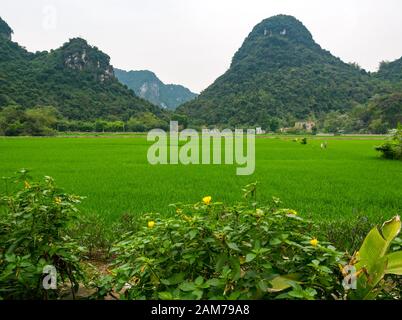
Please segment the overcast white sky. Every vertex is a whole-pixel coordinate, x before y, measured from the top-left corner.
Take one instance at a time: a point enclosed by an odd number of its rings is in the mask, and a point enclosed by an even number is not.
[[[402,0],[338,0],[334,1],[314,0],[113,0],[0,0],[0,15],[15,30],[13,39],[31,51],[52,49],[58,47],[72,37],[80,36],[97,46],[111,57],[111,63],[116,67],[128,70],[138,70],[147,69],[156,73],[160,79],[166,83],[176,83],[184,85],[197,93],[209,85],[229,67],[233,55],[253,27],[263,19],[280,13],[293,15],[303,22],[321,46],[347,62],[356,62],[366,69],[374,71],[381,60],[394,60],[402,56]]]

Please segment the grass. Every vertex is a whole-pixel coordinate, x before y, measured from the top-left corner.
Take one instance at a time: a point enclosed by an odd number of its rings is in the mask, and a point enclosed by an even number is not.
[[[96,138],[83,136],[79,138],[60,137],[54,138],[0,138],[0,176],[9,176],[22,167],[30,169],[35,178],[50,174],[66,191],[87,196],[81,207],[83,211],[101,214],[110,222],[125,213],[159,212],[171,215],[169,204],[179,202],[195,202],[210,194],[214,201],[236,202],[241,197],[241,187],[251,182],[259,181],[258,198],[268,200],[273,196],[280,197],[286,207],[297,209],[302,214],[321,221],[347,220],[363,214],[375,221],[402,213],[402,162],[382,160],[373,148],[380,142],[369,137],[362,139],[332,139],[318,137],[305,145],[293,142],[289,138],[273,139],[256,139],[256,170],[254,175],[240,177],[235,174],[236,166],[226,165],[200,165],[192,166],[176,165],[154,166],[148,165],[146,157],[149,144],[142,136],[122,136]],[[327,150],[321,150],[320,145],[324,139],[329,142]],[[0,184],[0,193],[5,193],[5,184]]]

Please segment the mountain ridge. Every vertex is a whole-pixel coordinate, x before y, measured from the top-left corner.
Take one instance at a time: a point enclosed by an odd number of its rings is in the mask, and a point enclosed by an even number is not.
[[[174,110],[180,105],[195,98],[197,95],[184,86],[175,84],[165,84],[158,78],[154,72],[147,70],[134,70],[126,71],[121,69],[115,68],[116,77],[124,84],[134,91],[138,96],[147,100],[156,105],[158,105],[163,108]]]
[[[373,91],[380,92],[382,86],[378,80],[367,72],[336,57],[316,43],[307,28],[293,16],[279,15],[264,20],[255,26],[234,55],[229,69],[194,100],[185,104],[179,108],[178,112],[188,116],[196,124],[227,125],[256,125],[269,128],[271,122],[279,122],[289,124],[299,119],[305,119],[336,110],[345,111],[352,109],[354,105],[364,103],[373,95]]]
[[[167,113],[160,108],[135,95],[134,91],[130,90],[118,81],[114,74],[113,68],[110,64],[110,57],[94,46],[89,45],[86,40],[79,38],[72,38],[59,48],[53,50],[34,53],[29,52],[12,40],[3,36],[0,40],[0,108],[12,105],[19,105],[26,109],[37,106],[54,106],[66,119],[81,120],[94,120],[99,118],[114,120],[126,120],[140,113],[149,112],[165,119]],[[1,30],[6,27],[2,24]]]

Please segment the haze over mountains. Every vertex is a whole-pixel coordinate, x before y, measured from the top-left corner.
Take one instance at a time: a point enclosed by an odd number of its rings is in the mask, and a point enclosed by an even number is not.
[[[174,84],[165,84],[152,72],[147,70],[135,71],[126,71],[115,68],[115,74],[117,78],[135,92],[139,97],[143,98],[160,107],[174,110],[180,105],[195,98],[198,95],[183,86]]]

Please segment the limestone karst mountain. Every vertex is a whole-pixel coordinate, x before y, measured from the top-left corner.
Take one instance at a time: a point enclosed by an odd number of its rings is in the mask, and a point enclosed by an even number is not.
[[[90,120],[101,118],[126,120],[139,113],[150,112],[162,118],[166,116],[164,110],[136,96],[134,92],[119,82],[115,75],[108,56],[97,48],[88,44],[84,39],[78,38],[71,39],[60,48],[46,52],[30,53],[18,44],[11,40],[12,29],[1,19],[0,24],[0,83],[0,108],[12,105],[17,105],[27,108],[38,106],[55,106],[66,119]]]
[[[314,40],[311,34],[303,24],[292,16],[278,15],[263,21],[255,26],[233,58],[230,68],[194,100],[185,104],[179,108],[178,112],[185,114],[196,124],[252,125],[269,126],[280,121],[287,121],[306,118],[312,115],[321,115],[333,110],[349,110],[356,104],[365,102],[377,89],[380,83],[365,71],[352,64],[347,64],[320,47]]]
[[[174,110],[180,105],[193,99],[198,95],[194,93],[187,88],[181,85],[171,84],[165,84],[152,72],[147,70],[133,71],[126,71],[115,68],[115,73],[117,78],[135,92],[139,97],[143,98],[160,107]]]

